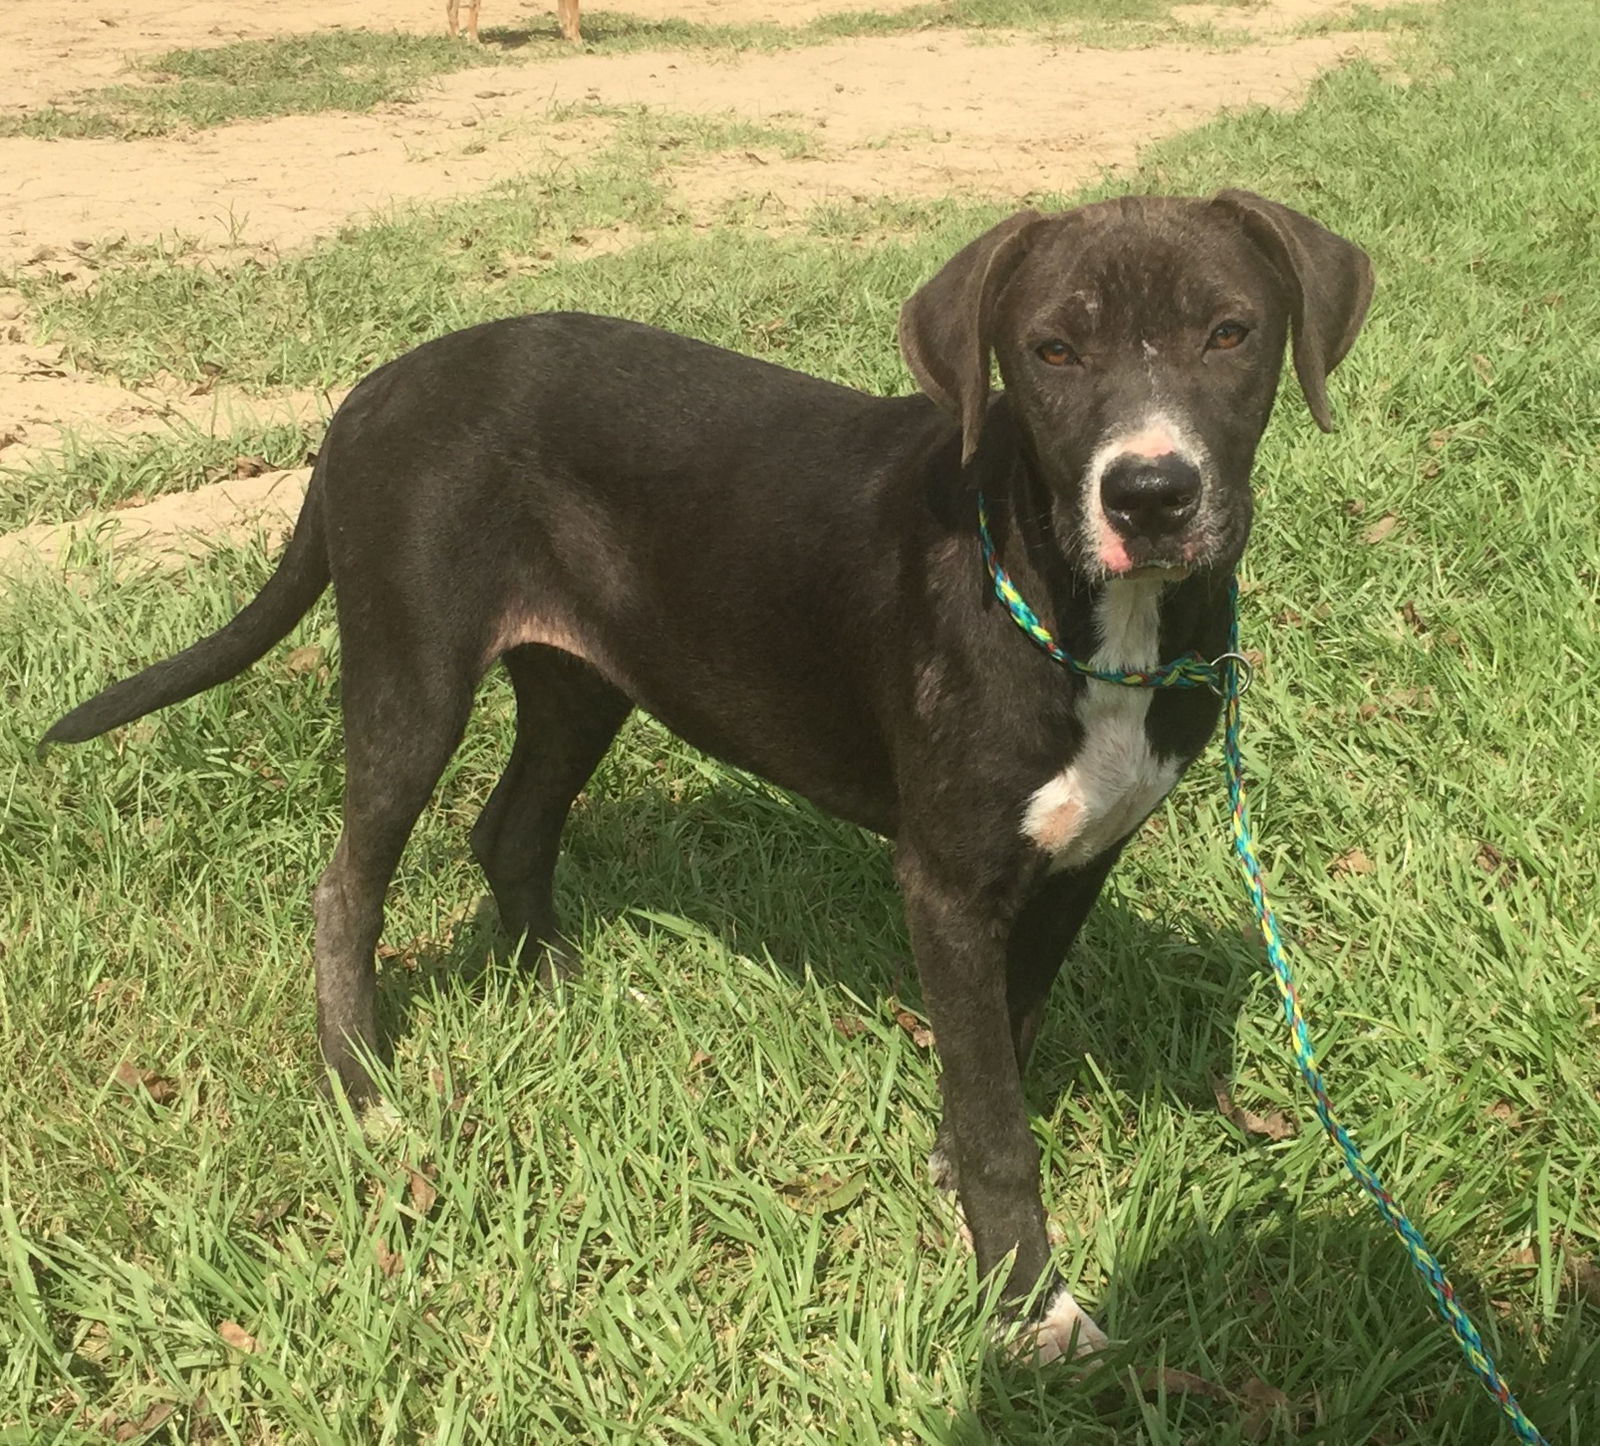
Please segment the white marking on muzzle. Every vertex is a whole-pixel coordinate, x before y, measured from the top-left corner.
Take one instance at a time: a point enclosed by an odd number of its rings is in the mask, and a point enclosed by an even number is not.
[[[1152,459],[1175,454],[1195,467],[1202,479],[1202,510],[1212,486],[1209,454],[1203,444],[1173,418],[1164,413],[1152,413],[1134,429],[1113,434],[1094,452],[1085,473],[1082,501],[1083,535],[1086,552],[1111,577],[1130,570],[1131,564],[1124,543],[1105,514],[1102,492],[1105,474],[1116,461],[1127,456]]]

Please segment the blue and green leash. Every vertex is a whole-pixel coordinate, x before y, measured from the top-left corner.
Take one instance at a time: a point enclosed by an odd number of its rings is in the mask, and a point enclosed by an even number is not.
[[[1021,630],[1053,660],[1077,674],[1102,682],[1142,688],[1209,688],[1224,699],[1224,747],[1234,846],[1255,908],[1288,1023],[1296,1062],[1324,1131],[1340,1150],[1347,1169],[1400,1239],[1472,1369],[1496,1401],[1518,1438],[1532,1446],[1549,1446],[1504,1382],[1478,1331],[1460,1303],[1440,1261],[1364,1159],[1354,1139],[1334,1113],[1303,1014],[1272,906],[1266,896],[1262,868],[1254,847],[1245,794],[1241,745],[1241,699],[1251,680],[1250,665],[1240,652],[1236,584],[1230,598],[1230,649],[1211,662],[1193,653],[1149,670],[1098,670],[1064,651],[1018,591],[1000,563],[990,533],[985,503],[978,497],[979,542],[996,594]]]

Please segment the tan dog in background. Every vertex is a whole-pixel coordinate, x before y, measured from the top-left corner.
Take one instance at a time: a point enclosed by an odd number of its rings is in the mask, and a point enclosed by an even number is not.
[[[563,35],[570,42],[577,43],[581,42],[580,27],[580,0],[558,0],[558,16]],[[467,33],[472,42],[478,42],[478,19],[481,0],[465,0]],[[464,0],[446,0],[448,32],[453,36],[458,35],[458,17]]]

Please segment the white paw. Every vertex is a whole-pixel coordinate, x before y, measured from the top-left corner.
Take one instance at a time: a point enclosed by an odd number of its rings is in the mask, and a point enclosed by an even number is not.
[[[1076,1359],[1094,1355],[1109,1348],[1110,1340],[1088,1314],[1083,1311],[1069,1291],[1063,1286],[1052,1299],[1043,1317],[1025,1327],[1017,1342],[1018,1352],[1030,1355],[1036,1365],[1045,1365],[1063,1356]]]

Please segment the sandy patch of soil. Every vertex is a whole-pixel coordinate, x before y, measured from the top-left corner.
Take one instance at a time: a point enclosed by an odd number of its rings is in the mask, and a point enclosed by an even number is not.
[[[147,241],[178,235],[206,246],[295,247],[393,203],[434,200],[480,189],[495,180],[580,158],[605,133],[598,123],[550,119],[551,105],[595,102],[808,123],[818,137],[814,155],[777,166],[755,158],[712,161],[683,180],[691,209],[743,194],[780,196],[786,206],[858,195],[973,194],[1009,197],[1066,186],[1131,158],[1140,145],[1234,105],[1292,103],[1320,71],[1352,55],[1381,55],[1385,37],[1361,32],[1264,43],[1241,55],[1165,45],[1125,53],[1052,44],[1025,37],[940,32],[849,41],[736,60],[656,53],[579,57],[556,64],[459,72],[422,101],[384,114],[289,117],[151,141],[0,140],[0,168],[12,179],[12,200],[0,222],[0,265],[18,263],[81,241],[120,236]]]
[[[99,375],[73,371],[57,346],[0,341],[0,469],[22,469],[45,453],[59,450],[68,431],[86,443],[105,437],[124,439],[144,434],[194,430],[213,435],[282,423],[308,424],[329,415],[346,393],[343,389],[325,394],[308,391],[282,391],[263,398],[224,387],[204,389],[174,379],[131,389]]]
[[[260,532],[269,547],[277,547],[293,528],[311,473],[310,467],[262,474],[253,478],[214,483],[189,492],[172,494],[140,506],[94,514],[74,523],[33,525],[0,537],[0,583],[8,576],[22,577],[35,568],[60,571],[75,540],[92,535],[121,561],[135,561],[140,565],[171,569],[226,543],[244,544]]]
[[[549,102],[536,91],[523,91],[520,105],[508,105],[504,71],[463,71],[449,101],[365,115],[292,116],[207,130],[189,137],[146,141],[0,139],[0,168],[11,180],[9,203],[0,217],[0,267],[31,262],[57,270],[65,254],[114,239],[198,245],[222,260],[231,252],[293,249],[400,204],[446,200],[481,190],[496,180],[574,162],[603,142],[612,129],[607,122],[580,119],[546,123]],[[91,258],[67,254],[65,264],[81,276]]]
[[[48,3],[0,6],[0,54],[8,57],[6,84],[0,95],[0,111],[31,109],[79,90],[125,80],[127,61],[175,49],[217,46],[237,41],[336,29],[446,33],[444,0],[282,0],[253,5],[235,0],[175,0],[165,5],[146,0],[58,0]],[[582,1],[584,15],[617,11],[648,20],[678,19],[701,23],[771,23],[800,25],[822,14],[873,9],[893,12],[922,0],[618,0]],[[513,0],[483,0],[479,24],[485,28],[556,28],[554,0],[544,7]]]
[[[584,54],[556,63],[474,69],[447,77],[421,101],[380,114],[289,117],[177,137],[133,142],[0,140],[0,169],[11,184],[0,222],[0,262],[94,283],[97,246],[119,237],[145,242],[182,237],[215,263],[298,247],[397,203],[449,199],[526,171],[579,165],[611,134],[608,121],[571,115],[571,104],[642,105],[669,112],[727,112],[811,131],[813,146],[801,159],[751,151],[684,162],[672,174],[687,211],[706,220],[735,205],[748,224],[785,226],[817,202],[936,195],[1022,197],[1065,188],[1132,159],[1140,146],[1234,105],[1294,103],[1317,73],[1353,55],[1383,56],[1386,37],[1363,32],[1290,39],[1289,28],[1347,11],[1346,0],[1271,0],[1255,7],[1185,6],[1177,18],[1229,29],[1258,42],[1227,54],[1167,44],[1125,53],[1052,43],[1035,36],[931,32],[846,41],[778,54],[710,57],[691,53]],[[286,0],[265,10],[206,0],[62,0],[56,7],[0,6],[0,53],[22,57],[1,104],[27,104],[116,78],[127,54],[340,25],[439,30],[444,6],[419,0]],[[212,429],[322,415],[330,403],[306,393],[261,401],[224,393],[195,396],[176,385],[125,389],[97,376],[73,374],[54,348],[31,346],[19,296],[0,292],[0,467],[17,467],[70,428],[92,440],[189,423]],[[236,525],[250,531],[264,515],[255,499],[268,480],[252,478],[114,513],[118,535],[181,557],[185,549],[156,541]],[[648,17],[799,22],[824,11],[906,4],[911,0],[623,0],[617,8]],[[544,9],[486,0],[485,25],[542,24]],[[58,555],[68,529],[31,527],[7,545]],[[621,233],[594,237],[594,255],[627,242]]]
[[[816,65],[795,67],[791,57],[772,57],[771,67],[748,61],[721,83],[711,75],[700,82],[731,108],[756,113],[773,98],[818,129],[817,150],[800,159],[744,154],[713,156],[676,174],[675,181],[691,212],[701,216],[741,198],[754,198],[777,224],[819,202],[954,195],[1021,199],[1033,193],[1064,190],[1132,161],[1142,146],[1234,107],[1294,104],[1319,73],[1350,58],[1383,54],[1383,36],[1348,33],[1261,44],[1242,54],[1164,45],[1133,51],[1086,49],[1022,40],[977,44],[958,34],[906,36],[804,52]],[[637,100],[668,109],[670,77],[613,73],[594,83],[599,98]]]
[[[1258,36],[1278,35],[1306,24],[1327,21],[1335,23],[1341,15],[1348,15],[1353,8],[1351,0],[1264,0],[1264,3],[1242,7],[1219,4],[1189,4],[1175,6],[1171,12],[1173,20],[1192,25],[1210,25],[1220,30],[1242,32]],[[1407,2],[1406,0],[1365,0],[1365,9],[1380,10]]]

